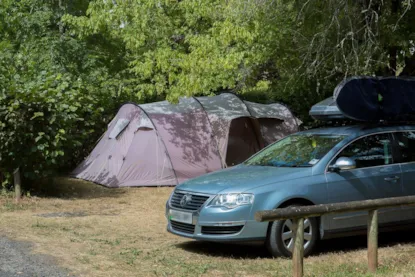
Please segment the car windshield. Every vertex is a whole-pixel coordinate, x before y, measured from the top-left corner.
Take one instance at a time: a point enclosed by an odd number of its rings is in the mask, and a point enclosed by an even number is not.
[[[245,162],[246,165],[256,165],[282,167],[310,167],[316,164],[332,147],[345,138],[345,136],[340,135],[308,134],[300,134],[287,137],[273,144],[252,157]]]

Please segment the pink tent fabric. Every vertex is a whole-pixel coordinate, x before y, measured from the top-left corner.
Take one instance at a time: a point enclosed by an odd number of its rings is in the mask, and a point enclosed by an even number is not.
[[[110,187],[141,186],[156,186],[175,185],[191,178],[239,163],[267,145],[291,133],[298,131],[299,120],[295,117],[285,105],[275,103],[267,105],[244,101],[232,94],[226,93],[211,97],[186,98],[180,99],[179,104],[171,104],[166,101],[137,105],[131,103],[123,105],[109,125],[107,130],[90,154],[72,173],[74,177],[91,181]]]

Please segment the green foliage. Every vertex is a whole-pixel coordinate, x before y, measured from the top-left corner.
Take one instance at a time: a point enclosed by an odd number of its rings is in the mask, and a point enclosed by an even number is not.
[[[125,62],[138,83],[135,89],[137,98],[141,99],[146,96],[161,96],[173,101],[184,95],[208,95],[224,89],[230,89],[254,99],[278,100],[286,102],[305,119],[309,106],[333,92],[334,86],[344,78],[351,75],[398,74],[404,69],[406,60],[411,54],[415,32],[412,22],[414,17],[413,0],[364,1],[332,0],[299,1],[293,0],[268,1],[264,0],[198,1],[194,0],[172,1],[145,0],[135,1],[98,1],[91,1],[85,16],[64,16],[64,22],[81,38],[102,35],[112,41],[117,41],[123,45]],[[393,65],[392,59],[396,59],[398,65]]]
[[[2,0],[0,5],[0,171],[9,181],[11,170],[20,165],[28,178],[38,176],[73,167],[88,151],[120,104],[125,101],[144,102],[165,99],[175,102],[180,96],[211,95],[223,90],[232,90],[251,100],[262,102],[281,101],[287,103],[308,125],[310,118],[306,115],[311,105],[331,94],[336,84],[349,75],[415,75],[414,39],[415,33],[413,0],[374,0],[368,1],[332,0],[301,1],[297,0],[228,0],[173,0],[101,1]]]
[[[313,1],[293,1],[296,16],[290,32],[293,51],[287,55],[289,61],[283,65],[287,74],[282,74],[282,79],[275,85],[275,91],[283,91],[282,98],[290,103],[291,107],[301,115],[305,122],[309,122],[309,118],[305,117],[310,106],[320,100],[332,95],[334,87],[345,78],[356,75],[382,76],[415,75],[415,60],[414,51],[415,25],[411,23],[415,18],[414,0],[382,0],[360,1],[338,0],[315,0]]]
[[[192,1],[166,1],[145,0],[141,1],[92,1],[85,17],[64,16],[64,22],[75,29],[77,34],[83,38],[101,34],[110,39],[120,41],[125,47],[127,53],[125,57],[130,70],[138,81],[136,88],[137,97],[160,95],[174,102],[179,97],[185,95],[203,94],[208,95],[224,89],[234,89],[239,91],[258,90],[267,90],[269,86],[277,77],[276,69],[279,61],[274,58],[284,51],[282,39],[286,34],[287,25],[291,20],[285,16],[290,14],[292,6],[286,5],[280,1],[269,2],[243,1]]]
[[[70,6],[54,5],[55,1],[27,0],[23,1],[1,1],[0,6],[0,68],[0,170],[4,176],[3,187],[10,181],[10,174],[16,167],[21,167],[26,178],[41,177],[66,168],[70,168],[83,157],[100,134],[104,126],[123,99],[118,94],[121,81],[110,77],[111,64],[108,58],[102,53],[97,54],[89,47],[88,42],[75,39],[68,34],[60,22],[60,15],[71,11],[75,14],[82,14],[83,1],[72,1]]]
[[[103,108],[95,109],[100,100],[86,93],[80,80],[74,80],[69,76],[45,72],[30,80],[24,79],[14,79],[13,90],[1,94],[0,101],[0,114],[3,119],[0,126],[0,135],[1,167],[10,170],[19,166],[30,170],[25,173],[39,175],[51,173],[50,170],[64,166],[73,155],[77,149],[82,149],[83,143],[88,140],[91,135],[95,130],[95,124],[102,124],[102,118]]]
[[[301,54],[304,72],[311,77],[328,77],[338,75],[342,76],[355,75],[373,75],[380,69],[382,74],[399,75],[399,68],[395,68],[389,63],[391,57],[398,59],[398,65],[404,66],[404,56],[409,57],[411,53],[410,49],[415,38],[415,28],[412,23],[415,15],[415,10],[412,6],[414,0],[391,0],[385,1],[381,0],[363,1],[331,0],[317,0],[297,4],[298,19],[301,25],[300,30],[302,36],[297,36],[299,45],[303,45],[305,50]],[[394,47],[399,49],[395,54],[389,50]]]

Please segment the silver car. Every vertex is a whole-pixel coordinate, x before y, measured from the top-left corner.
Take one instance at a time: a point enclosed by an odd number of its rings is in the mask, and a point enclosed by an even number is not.
[[[173,234],[198,240],[222,242],[237,241],[263,241],[273,256],[290,256],[293,248],[293,239],[292,224],[291,220],[259,223],[255,221],[254,216],[257,211],[282,207],[321,204],[411,195],[415,195],[415,126],[362,126],[335,127],[305,131],[287,137],[267,147],[240,165],[193,179],[178,185],[166,203],[167,230]],[[319,239],[327,239],[335,237],[352,235],[366,232],[367,212],[355,212],[307,219],[304,225],[304,254],[309,254],[315,247]],[[379,210],[380,230],[384,230],[410,227],[415,221],[415,207],[401,207]]]

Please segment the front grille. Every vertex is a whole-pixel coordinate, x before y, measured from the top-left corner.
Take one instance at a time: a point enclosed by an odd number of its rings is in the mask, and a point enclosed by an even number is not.
[[[177,231],[185,233],[193,234],[194,233],[195,225],[184,223],[179,222],[175,221],[170,221],[172,229],[176,231]]]
[[[171,198],[170,203],[172,207],[182,209],[190,210],[195,211],[199,209],[206,201],[209,197],[209,196],[196,195],[194,194],[179,192],[174,192],[174,193]],[[182,207],[180,203],[184,195],[189,195],[192,199],[188,202],[183,206]]]
[[[241,231],[243,227],[243,225],[238,225],[240,226],[202,226],[202,234],[211,235],[224,235],[235,234]]]

